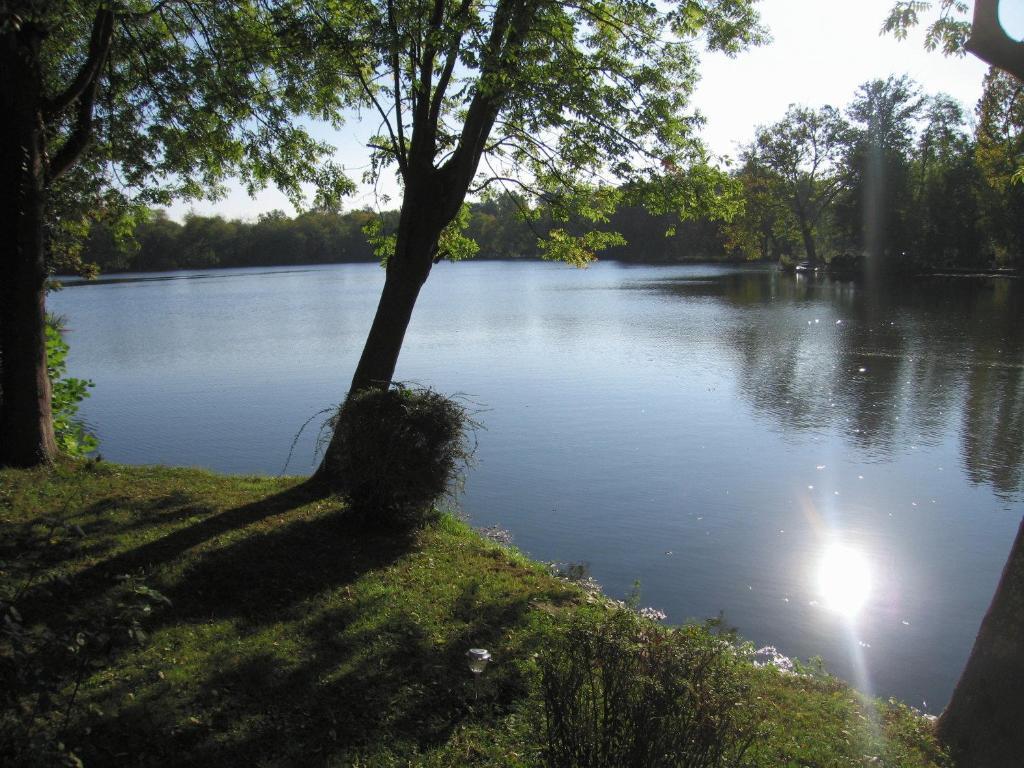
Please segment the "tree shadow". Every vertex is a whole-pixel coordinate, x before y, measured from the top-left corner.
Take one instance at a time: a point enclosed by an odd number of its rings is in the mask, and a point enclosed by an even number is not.
[[[469,647],[503,648],[510,628],[524,625],[536,594],[512,589],[480,600],[476,580],[467,574],[457,594],[445,601],[442,638],[408,604],[370,589],[350,589],[364,574],[385,571],[415,548],[416,537],[365,531],[341,514],[293,521],[206,553],[166,591],[173,604],[147,623],[158,646],[161,626],[200,630],[204,624],[230,624],[233,640],[206,655],[197,674],[172,682],[153,679],[152,655],[145,648],[123,669],[128,673],[101,695],[104,702],[119,702],[99,717],[85,717],[78,726],[92,731],[79,753],[88,765],[200,765],[272,764],[279,767],[343,764],[355,754],[397,744],[406,751],[421,752],[445,743],[461,723],[488,721],[510,710],[527,695],[528,686],[521,665],[497,663],[487,671],[477,697],[464,655]],[[269,636],[294,645],[287,654],[273,653]]]
[[[94,559],[106,555],[117,547],[112,536],[141,535],[154,528],[182,523],[192,518],[208,515],[214,511],[212,507],[197,500],[193,494],[178,490],[155,498],[141,500],[121,495],[108,496],[78,510],[68,518],[69,522],[80,521],[85,534],[85,541],[76,551],[76,556]],[[105,513],[128,509],[135,518],[131,523],[109,517]]]
[[[416,538],[408,532],[374,533],[353,522],[346,513],[293,521],[266,533],[255,534],[202,557],[186,574],[164,593],[173,603],[175,609],[166,616],[175,621],[202,620],[211,616],[237,619],[248,625],[277,622],[290,617],[288,613],[306,599],[323,591],[350,584],[369,571],[386,567],[409,551]]]
[[[146,697],[92,723],[89,748],[78,751],[89,766],[126,765],[128,755],[139,765],[177,765],[204,766],[254,764],[301,768],[319,765],[346,765],[359,754],[371,754],[383,745],[399,753],[420,754],[445,743],[459,725],[492,721],[513,709],[527,694],[527,680],[517,664],[493,664],[476,690],[464,658],[468,647],[499,647],[508,628],[523,619],[530,605],[521,598],[488,606],[473,623],[443,643],[435,643],[414,616],[399,611],[366,631],[343,631],[377,608],[372,597],[367,602],[331,612],[306,629],[305,639],[311,642],[306,663],[287,669],[270,653],[257,653],[240,659],[227,653],[210,663],[211,672],[188,695],[169,701],[157,695]],[[194,722],[182,716],[189,712],[203,712]]]
[[[147,573],[178,558],[186,551],[234,530],[243,528],[272,516],[285,514],[324,497],[322,489],[302,483],[270,496],[220,512],[174,530],[156,539],[107,557],[102,556],[110,549],[105,545],[87,545],[77,553],[101,558],[75,573],[62,577],[59,589],[37,588],[28,593],[23,612],[28,620],[44,621],[68,605],[87,605],[112,587],[118,577],[124,574]],[[186,493],[173,493],[148,504],[164,523],[186,519],[209,512],[209,506],[193,504]],[[102,533],[104,528],[120,532],[160,524],[155,521],[148,524],[142,515],[140,520],[126,528],[116,523],[89,523],[92,533]],[[115,496],[95,503],[74,517],[78,518],[89,512],[100,514],[120,502]]]

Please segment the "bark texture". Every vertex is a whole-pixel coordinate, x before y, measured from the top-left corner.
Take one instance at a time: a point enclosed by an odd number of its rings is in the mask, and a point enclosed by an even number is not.
[[[446,219],[446,206],[429,203],[414,192],[408,191],[403,202],[396,239],[395,251],[388,261],[385,282],[371,328],[351,382],[349,394],[373,387],[388,387],[392,381],[400,352],[418,295],[431,270],[437,249],[438,236],[451,218]],[[335,431],[325,452],[323,460],[313,479],[328,486],[334,486],[332,467],[337,466],[341,447]]]
[[[969,658],[948,706],[938,720],[938,735],[959,765],[974,768],[1002,768],[1019,765],[1024,761],[1024,519],[1022,521],[990,606],[984,618]]]
[[[86,58],[66,88],[52,98],[45,97],[39,47],[47,32],[31,23],[7,20],[0,35],[0,241],[2,279],[0,298],[0,465],[27,467],[52,462],[57,453],[52,414],[52,390],[47,372],[45,336],[45,295],[48,272],[45,221],[46,202],[49,185],[76,164],[92,138],[94,108],[100,74],[111,47],[115,20],[112,10],[100,8],[95,14]],[[51,157],[47,150],[47,138],[70,109],[75,110],[70,129]]]
[[[45,179],[44,129],[41,114],[41,75],[39,67],[40,33],[28,25],[3,33],[0,45],[0,152],[0,207],[4,277],[0,291],[0,351],[2,358],[2,399],[0,403],[0,465],[31,466],[52,461],[56,454],[51,408],[51,389],[46,367],[45,332],[45,283],[47,275],[43,234]]]

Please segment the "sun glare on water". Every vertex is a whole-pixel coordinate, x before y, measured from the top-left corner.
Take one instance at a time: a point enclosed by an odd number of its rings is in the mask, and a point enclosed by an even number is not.
[[[820,563],[818,573],[818,585],[825,606],[846,617],[854,617],[862,608],[870,595],[871,585],[871,571],[868,561],[861,552],[848,546],[835,544],[829,547],[824,554]]]

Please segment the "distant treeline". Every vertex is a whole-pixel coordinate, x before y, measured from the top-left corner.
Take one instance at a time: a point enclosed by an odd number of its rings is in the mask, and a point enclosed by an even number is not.
[[[743,198],[742,211],[727,222],[653,215],[637,207],[621,207],[601,229],[619,232],[628,243],[599,253],[600,258],[647,263],[697,261],[812,261],[857,268],[865,255],[894,270],[1021,268],[1024,249],[1024,86],[994,69],[987,75],[972,125],[962,107],[947,95],[925,95],[906,76],[864,83],[846,108],[791,106],[779,122],[757,128],[753,141],[740,149],[739,162],[730,174],[733,195]],[[363,228],[379,215],[367,209],[341,213],[313,211],[291,218],[278,210],[249,223],[191,214],[180,224],[157,212],[136,228],[134,238],[119,242],[102,226],[94,227],[82,256],[106,272],[357,262],[377,260]],[[471,205],[467,233],[479,246],[478,259],[538,258],[538,240],[552,226],[548,220],[523,221],[526,200],[509,192]],[[384,233],[395,230],[398,213],[392,210],[381,214]],[[578,221],[558,225],[577,235],[595,225]]]
[[[892,77],[863,84],[845,108],[791,106],[778,122],[757,128],[754,141],[742,148],[736,177],[742,184],[746,211],[727,226],[728,245],[755,258],[820,261],[855,266],[865,255],[893,272],[935,269],[1021,268],[1024,249],[1024,85],[994,68],[988,74],[971,122],[962,106],[946,94],[926,95],[908,77]]]
[[[377,260],[362,228],[379,215],[367,209],[341,213],[312,211],[291,218],[279,210],[260,216],[256,222],[228,220],[218,216],[187,215],[183,223],[175,222],[158,210],[136,227],[133,239],[117,242],[110,231],[101,226],[94,227],[85,248],[84,260],[97,264],[103,273],[229,267],[368,262]],[[643,262],[670,262],[723,259],[727,257],[719,225],[708,222],[680,222],[676,216],[652,216],[640,208],[621,208],[604,228],[620,232],[629,244],[602,252],[601,258]],[[525,222],[518,214],[526,203],[508,193],[486,202],[472,204],[470,220],[466,232],[480,247],[477,259],[523,259],[540,257],[537,242],[550,226],[543,221]],[[385,231],[393,230],[398,213],[394,210],[381,214]],[[569,224],[573,231],[585,227],[582,223]],[[677,231],[671,237],[665,237],[671,226]]]

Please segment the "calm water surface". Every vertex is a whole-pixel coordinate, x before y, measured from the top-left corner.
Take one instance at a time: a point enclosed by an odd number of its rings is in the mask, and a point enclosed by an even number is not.
[[[538,559],[589,563],[592,575],[613,595],[622,596],[639,580],[642,604],[661,608],[676,622],[719,615],[758,645],[772,644],[790,656],[822,655],[829,669],[878,695],[894,695],[934,713],[944,706],[969,651],[1024,509],[1024,286],[1013,280],[929,280],[902,287],[807,281],[766,270],[717,267],[627,267],[605,262],[585,271],[538,263],[471,263],[436,267],[416,310],[396,377],[467,395],[482,408],[477,459],[461,503],[475,524],[508,527],[517,545]],[[342,398],[367,332],[384,274],[375,265],[345,265],[285,271],[236,270],[139,276],[125,281],[73,286],[51,297],[51,307],[70,319],[71,373],[97,382],[83,413],[99,434],[103,457],[119,462],[202,466],[233,473],[281,473],[294,435],[308,418]],[[319,417],[299,440],[288,472],[310,472]]]

